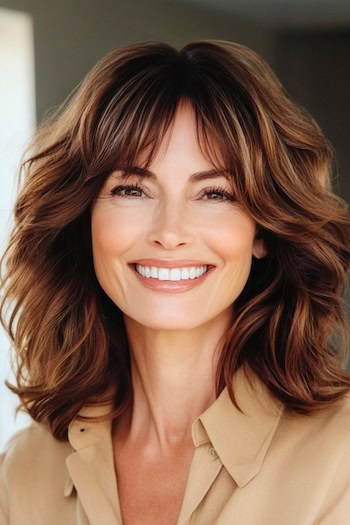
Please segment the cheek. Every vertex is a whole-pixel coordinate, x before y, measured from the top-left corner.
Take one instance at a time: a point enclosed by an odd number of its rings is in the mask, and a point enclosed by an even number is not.
[[[139,234],[138,228],[142,221],[138,221],[117,212],[115,208],[107,206],[102,206],[94,208],[91,218],[91,232],[93,261],[95,273],[99,283],[109,297],[117,304],[119,304],[120,277],[123,273],[119,271],[123,264],[123,254],[127,252],[137,241]]]
[[[213,222],[210,231],[210,235],[215,249],[221,256],[224,260],[229,261],[232,259],[236,261],[240,259],[246,260],[247,256],[251,260],[255,231],[255,225],[253,221],[244,214],[238,212],[233,215],[224,217],[220,221],[216,221],[215,226]]]
[[[121,255],[131,247],[139,234],[141,221],[137,221],[131,214],[120,214],[113,208],[105,210],[96,208],[98,209],[93,210],[91,221],[92,251],[93,249],[94,260],[103,259],[107,259],[110,257],[115,257]]]

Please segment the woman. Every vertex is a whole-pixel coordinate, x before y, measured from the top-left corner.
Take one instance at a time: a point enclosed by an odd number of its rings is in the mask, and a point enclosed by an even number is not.
[[[40,128],[24,163],[25,177],[15,208],[16,223],[6,255],[2,317],[18,355],[17,385],[11,388],[35,422],[12,438],[1,458],[1,522],[13,525],[212,524],[277,525],[348,524],[350,500],[350,379],[346,371],[346,324],[340,303],[349,262],[349,216],[344,202],[330,191],[331,148],[313,119],[289,100],[267,65],[255,53],[240,45],[217,40],[189,43],[180,52],[163,43],[142,43],[112,52],[95,66],[66,106]]]

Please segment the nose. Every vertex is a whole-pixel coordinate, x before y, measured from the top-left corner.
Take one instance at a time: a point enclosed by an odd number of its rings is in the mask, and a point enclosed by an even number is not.
[[[173,200],[174,201],[164,203],[158,208],[154,212],[151,223],[151,227],[148,236],[148,240],[151,244],[163,247],[164,249],[171,250],[179,246],[191,244],[193,237],[193,228],[191,224],[190,216],[187,212],[186,207]]]

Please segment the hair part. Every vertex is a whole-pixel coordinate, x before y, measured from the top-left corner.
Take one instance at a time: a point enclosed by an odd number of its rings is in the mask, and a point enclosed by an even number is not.
[[[256,222],[268,248],[268,256],[253,262],[248,282],[235,304],[235,315],[231,326],[223,338],[217,367],[216,386],[217,395],[227,385],[232,400],[237,406],[232,389],[232,375],[241,366],[252,369],[287,410],[308,414],[332,405],[350,390],[350,378],[344,367],[348,356],[348,336],[342,300],[350,258],[350,221],[346,203],[331,191],[332,148],[313,119],[291,101],[267,64],[255,53],[242,45],[220,41],[195,41],[179,51],[166,44],[155,42],[136,44],[111,52],[94,67],[71,98],[39,127],[22,165],[24,180],[15,205],[15,226],[2,261],[4,294],[1,304],[1,322],[9,334],[16,352],[17,385],[7,385],[19,396],[21,405],[36,421],[47,424],[57,439],[66,440],[69,423],[87,403],[114,400],[113,418],[124,411],[131,397],[130,358],[122,311],[104,294],[95,276],[91,250],[90,211],[105,179],[117,166],[132,167],[143,152],[147,152],[144,166],[149,165],[172,124],[179,104],[186,100],[194,109],[199,144],[209,161],[229,172],[232,186],[243,207]]]

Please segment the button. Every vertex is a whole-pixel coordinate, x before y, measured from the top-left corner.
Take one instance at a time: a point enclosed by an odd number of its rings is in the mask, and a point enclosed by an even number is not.
[[[212,447],[208,449],[208,452],[212,460],[214,460],[218,458],[218,455],[216,451],[213,447]]]

